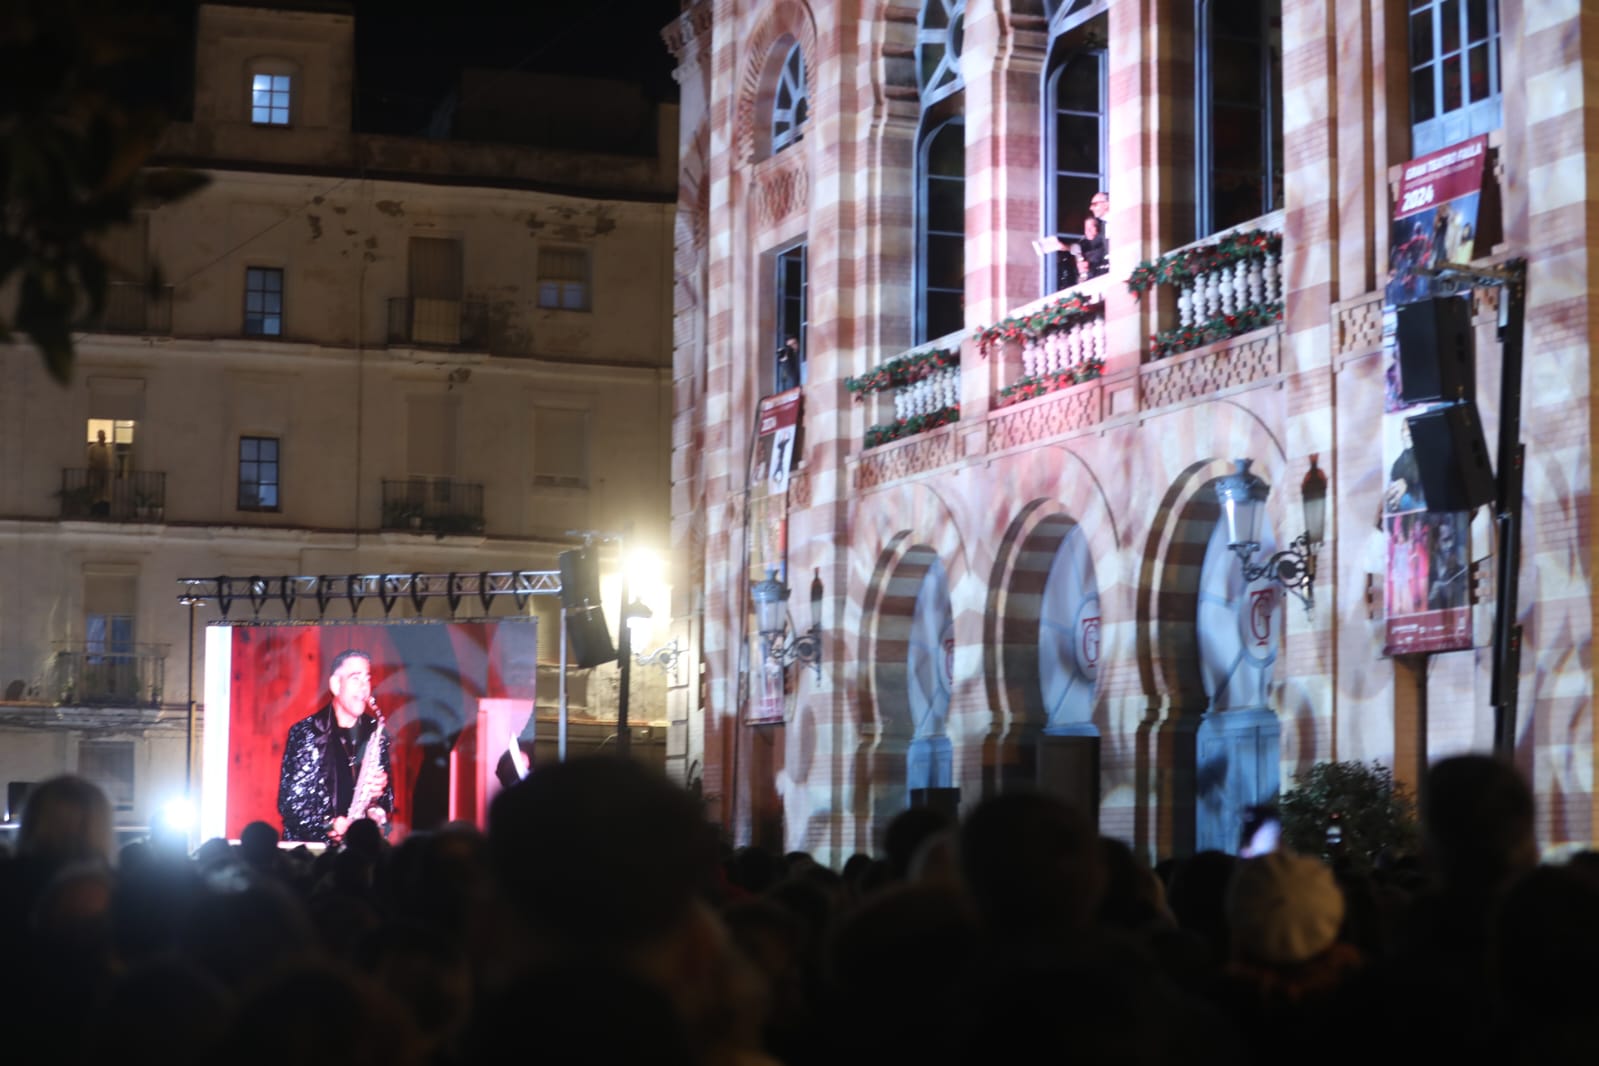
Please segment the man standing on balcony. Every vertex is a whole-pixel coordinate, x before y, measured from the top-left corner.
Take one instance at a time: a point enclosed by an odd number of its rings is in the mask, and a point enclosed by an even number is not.
[[[371,658],[364,652],[350,648],[334,658],[328,682],[331,700],[317,711],[295,723],[287,733],[281,766],[278,806],[283,822],[283,840],[339,843],[352,821],[364,816],[385,829],[394,804],[394,793],[389,777],[389,738],[379,722],[371,714]],[[375,797],[360,813],[350,810],[361,781],[367,746],[375,743],[378,761],[370,781]]]
[[[1084,229],[1085,238],[1080,244],[1082,255],[1087,264],[1089,278],[1097,277],[1108,272],[1108,219],[1109,201],[1108,192],[1099,191],[1090,199],[1090,216],[1085,220]]]
[[[99,516],[109,516],[110,503],[111,451],[106,442],[106,435],[103,429],[97,431],[97,441],[88,445],[87,465],[87,483],[92,513]]]

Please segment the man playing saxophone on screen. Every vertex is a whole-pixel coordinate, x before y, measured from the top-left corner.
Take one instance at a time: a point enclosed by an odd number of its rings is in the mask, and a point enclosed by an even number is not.
[[[389,738],[372,697],[371,658],[365,652],[351,648],[334,657],[328,682],[331,699],[314,713],[296,722],[287,733],[281,766],[278,805],[285,841],[339,843],[352,822],[364,817],[376,822],[386,833],[394,799],[390,773]]]

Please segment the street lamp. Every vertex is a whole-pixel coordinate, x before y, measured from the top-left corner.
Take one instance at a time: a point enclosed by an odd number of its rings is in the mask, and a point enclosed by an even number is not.
[[[815,573],[811,587],[812,624],[808,630],[785,639],[789,626],[787,602],[791,593],[786,584],[778,580],[776,567],[768,567],[766,579],[753,584],[751,595],[755,605],[757,628],[761,637],[764,657],[785,667],[796,662],[812,667],[819,680],[821,676],[822,651],[820,617],[823,588],[818,569]]]
[[[1271,490],[1264,481],[1250,472],[1251,459],[1235,459],[1236,472],[1217,481],[1216,492],[1227,528],[1229,546],[1239,557],[1246,582],[1267,578],[1299,598],[1309,615],[1313,605],[1317,554],[1324,538],[1327,478],[1317,465],[1318,455],[1312,454],[1310,469],[1300,486],[1306,531],[1260,564],[1251,563],[1260,547],[1259,535],[1265,502]]]

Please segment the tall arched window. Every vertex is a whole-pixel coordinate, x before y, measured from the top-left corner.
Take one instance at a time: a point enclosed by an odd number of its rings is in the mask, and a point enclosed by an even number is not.
[[[922,119],[916,158],[917,193],[916,238],[917,259],[915,340],[918,344],[960,330],[964,327],[965,161],[961,94],[964,87],[959,65],[962,44],[965,0],[925,0],[919,19],[917,58]]]
[[[771,135],[772,153],[776,154],[800,140],[808,114],[808,103],[803,52],[799,44],[794,44],[781,69],[773,100]]]
[[[1107,57],[1102,47],[1067,47],[1050,69],[1047,82],[1047,143],[1050,162],[1049,186],[1046,190],[1046,230],[1068,241],[1082,240],[1094,195],[1108,189]],[[1053,291],[1081,281],[1069,255],[1054,252],[1053,269],[1045,269],[1045,291]]]
[[[1410,0],[1410,53],[1413,156],[1419,156],[1497,128],[1501,125],[1501,87],[1498,4],[1496,0]]]
[[[921,222],[918,270],[922,282],[919,344],[963,329],[965,216],[964,125],[960,118],[951,118],[937,124],[922,139],[917,169],[923,177],[918,216]]]
[[[1196,208],[1197,237],[1205,237],[1283,207],[1281,0],[1195,0],[1198,161]]]

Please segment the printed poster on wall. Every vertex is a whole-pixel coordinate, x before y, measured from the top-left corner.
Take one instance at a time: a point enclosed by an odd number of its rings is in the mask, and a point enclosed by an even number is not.
[[[1386,562],[1385,606],[1387,655],[1468,649],[1474,644],[1469,590],[1471,512],[1429,512],[1406,419],[1440,404],[1405,404],[1402,398],[1402,369],[1397,334],[1397,308],[1433,297],[1434,284],[1423,272],[1450,263],[1467,264],[1473,257],[1488,139],[1482,136],[1405,163],[1391,226],[1390,261],[1383,317],[1386,380],[1383,425],[1384,490],[1380,523],[1385,536]],[[1469,293],[1439,298],[1470,299]]]
[[[802,390],[797,388],[763,398],[758,408],[755,441],[749,474],[747,543],[748,547],[748,580],[752,583],[764,580],[772,570],[780,581],[788,582],[787,547],[787,490],[800,423]],[[786,697],[792,690],[794,672],[764,658],[751,604],[749,624],[750,662],[754,664],[750,695],[745,712],[747,721],[755,723],[783,721]]]

